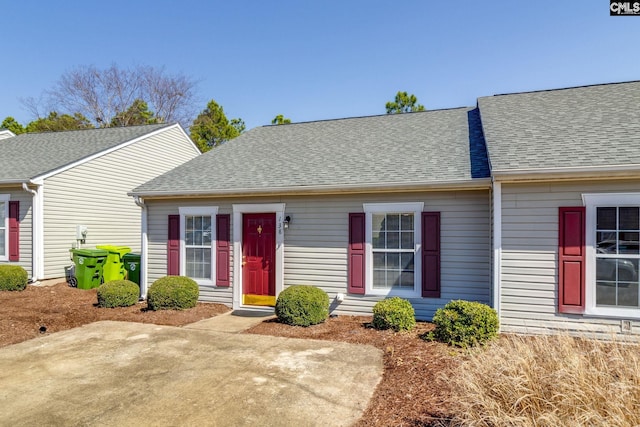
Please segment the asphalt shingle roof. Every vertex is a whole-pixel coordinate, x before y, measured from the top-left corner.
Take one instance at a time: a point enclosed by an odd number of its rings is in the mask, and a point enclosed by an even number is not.
[[[277,191],[283,189],[330,186],[338,187],[469,181],[473,178],[488,176],[488,166],[481,129],[470,129],[470,118],[476,110],[472,108],[455,109],[300,123],[256,128],[136,188],[133,194],[175,194],[194,193],[211,194],[232,192],[247,193],[254,191]],[[471,150],[485,154],[479,161],[472,164],[470,157]]]
[[[0,183],[24,181],[38,177],[90,156],[170,125],[166,124],[97,129],[57,132],[23,134],[13,137],[0,140]]]
[[[632,82],[589,86],[536,92],[510,94],[479,98],[478,103],[493,172],[604,166],[640,165],[640,81]]]

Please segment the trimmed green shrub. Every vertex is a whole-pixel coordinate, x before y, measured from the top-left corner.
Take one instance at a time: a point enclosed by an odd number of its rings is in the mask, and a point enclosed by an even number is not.
[[[477,345],[483,345],[490,340],[497,337],[499,322],[497,314],[495,310],[485,304],[461,300],[454,300],[446,304],[445,307],[437,310],[433,318],[433,322],[436,326],[435,330],[427,334],[423,338],[427,340],[437,340],[455,346],[464,348]]]
[[[187,277],[181,276],[165,276],[155,281],[149,288],[147,298],[148,308],[155,311],[157,310],[174,309],[178,310],[191,308],[196,306],[199,294],[199,289],[197,283],[193,280]]]
[[[9,291],[21,291],[26,288],[28,281],[28,275],[26,271],[23,267],[15,265],[0,265],[0,291],[4,290]]]
[[[329,312],[329,298],[326,292],[313,286],[297,285],[289,287],[281,292],[276,300],[275,313],[279,321],[286,324],[297,326],[308,326],[318,324],[323,322],[328,318]]]
[[[378,302],[373,306],[373,327],[380,330],[391,329],[397,332],[400,331],[408,331],[413,329],[416,325],[414,309],[409,301],[398,297],[392,297]]]
[[[137,303],[139,299],[140,291],[139,286],[134,282],[127,280],[113,280],[105,283],[98,287],[97,292],[98,306],[103,308],[126,307],[131,306]]]

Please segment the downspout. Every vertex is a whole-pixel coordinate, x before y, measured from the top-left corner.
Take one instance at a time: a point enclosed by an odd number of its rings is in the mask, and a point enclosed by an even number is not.
[[[148,259],[148,211],[143,199],[138,196],[134,196],[134,201],[141,209],[141,267],[140,284],[141,298],[146,300],[147,292],[147,280],[148,276],[147,271]]]
[[[28,183],[23,181],[22,188],[24,191],[32,194],[32,216],[31,220],[32,224],[32,265],[31,272],[32,274],[31,283],[36,284],[40,276],[40,269],[39,265],[41,260],[41,255],[43,245],[41,232],[42,222],[40,221],[42,208],[41,203],[40,191],[41,185],[36,185],[36,190],[29,188]]]

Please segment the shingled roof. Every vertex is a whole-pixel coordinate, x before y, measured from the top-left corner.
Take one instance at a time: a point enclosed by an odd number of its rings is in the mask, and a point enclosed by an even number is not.
[[[493,175],[505,172],[574,171],[580,168],[608,168],[640,166],[640,82],[607,84],[543,91],[492,96],[479,98],[478,102]]]
[[[150,196],[159,195],[279,193],[283,192],[317,190],[340,190],[446,184],[475,184],[474,179],[489,177],[488,162],[476,109],[470,108],[453,109],[311,122],[273,126],[258,127],[136,188],[132,194]]]
[[[28,133],[0,140],[0,183],[10,183],[23,182],[37,178],[84,159],[155,131],[172,125],[168,124],[153,125],[55,132],[41,133]]]

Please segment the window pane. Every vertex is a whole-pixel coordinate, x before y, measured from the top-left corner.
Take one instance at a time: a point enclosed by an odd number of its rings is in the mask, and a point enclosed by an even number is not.
[[[378,231],[384,231],[386,222],[385,221],[385,215],[383,214],[373,214],[372,217],[372,229],[375,234]]]
[[[193,235],[193,231],[188,230],[186,231],[185,232],[185,241],[186,245],[193,245],[194,243]]]
[[[387,232],[387,243],[386,248],[389,249],[399,249],[400,241],[400,233],[398,232]]]
[[[616,301],[616,293],[615,282],[604,282],[598,281],[596,285],[596,305],[599,306],[607,305],[610,306],[614,306]]]
[[[624,230],[639,230],[639,207],[619,207],[619,229]]]
[[[401,230],[405,230],[412,231],[414,230],[413,221],[413,214],[402,214],[401,217]]]
[[[5,232],[7,232],[3,229],[0,229],[0,256],[6,256],[5,239]]]
[[[373,288],[378,289],[382,289],[386,288],[386,274],[384,270],[374,270],[373,275]]]
[[[617,259],[617,277],[617,281],[638,281],[638,259]]]
[[[620,282],[618,286],[618,299],[617,306],[634,307],[638,307],[638,282]]]
[[[386,266],[386,258],[384,253],[378,253],[374,252],[373,255],[373,268],[376,269],[384,269]]]
[[[400,286],[404,288],[413,288],[414,284],[414,273],[412,272],[402,272],[401,275],[400,282]]]
[[[398,270],[387,270],[387,288],[396,287],[400,285],[400,271]]]
[[[597,210],[597,230],[615,230],[617,221],[616,220],[617,209],[614,207],[598,207]]]
[[[596,305],[601,306],[617,306],[638,307],[638,274],[639,260],[630,258],[600,258],[596,260]]]
[[[373,248],[378,249],[384,249],[386,245],[385,241],[386,239],[386,233],[384,232],[374,232],[372,238],[372,244]]]
[[[4,227],[6,218],[5,216],[6,202],[0,202],[0,227]]]
[[[387,230],[391,230],[395,231],[399,230],[400,222],[400,215],[398,214],[387,214],[386,217],[386,226]]]
[[[186,264],[185,269],[188,277],[204,279],[211,279],[211,249],[205,248],[186,248]]]
[[[409,271],[413,272],[414,268],[414,254],[412,253],[404,253],[402,254],[401,255],[401,266],[404,271]]]
[[[392,269],[399,270],[400,268],[400,253],[387,253],[386,256],[387,263],[387,267],[388,269]]]
[[[620,232],[619,235],[618,249],[618,253],[623,254],[639,254],[639,241],[640,233],[636,232]]]
[[[596,232],[596,247],[598,253],[609,253],[613,254],[617,253],[617,234],[614,232]]]
[[[211,245],[211,218],[210,216],[206,216],[202,218],[202,244],[207,246]]]
[[[401,241],[401,245],[402,249],[414,249],[414,233],[412,232],[402,232]]]

